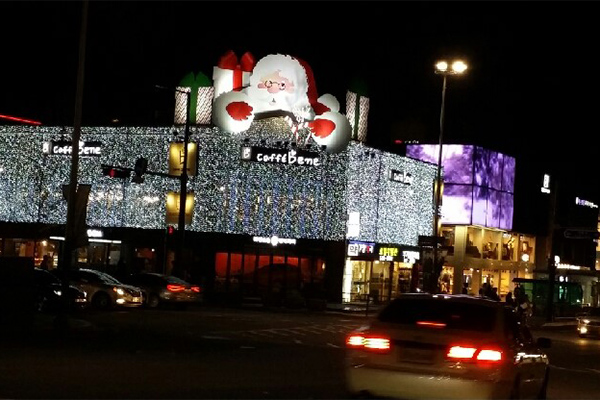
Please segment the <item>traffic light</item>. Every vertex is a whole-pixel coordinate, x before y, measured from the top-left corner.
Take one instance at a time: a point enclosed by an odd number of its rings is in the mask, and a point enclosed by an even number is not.
[[[115,178],[126,179],[130,177],[130,172],[129,170],[114,166],[102,166],[102,172],[104,176],[108,176],[112,178]]]

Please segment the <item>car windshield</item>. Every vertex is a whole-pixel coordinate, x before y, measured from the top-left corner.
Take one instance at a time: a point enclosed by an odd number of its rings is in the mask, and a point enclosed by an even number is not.
[[[178,284],[183,285],[187,284],[187,282],[181,279],[174,276],[170,276],[166,277],[168,283],[171,284]]]
[[[105,283],[114,285],[115,284],[123,284],[115,278],[110,275],[97,271],[90,271],[90,273],[94,274],[97,276]]]
[[[414,325],[418,323],[436,323],[445,324],[446,328],[463,330],[484,332],[493,330],[495,322],[496,313],[494,308],[481,304],[449,301],[442,298],[404,298],[400,299],[396,299],[380,312],[378,319],[383,322]]]

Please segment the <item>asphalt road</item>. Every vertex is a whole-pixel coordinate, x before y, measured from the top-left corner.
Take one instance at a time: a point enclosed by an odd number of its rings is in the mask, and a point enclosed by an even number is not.
[[[64,334],[52,327],[52,317],[37,318],[33,329],[22,335],[0,340],[0,397],[15,399],[226,399],[336,399],[347,398],[343,373],[343,341],[346,333],[365,323],[365,317],[338,313],[275,312],[202,307],[185,311],[169,310],[128,310],[86,314],[71,320],[71,329]],[[535,336],[545,336],[553,339],[553,347],[548,351],[552,367],[548,395],[549,399],[596,399],[600,390],[600,340],[581,339],[571,330],[534,331]]]

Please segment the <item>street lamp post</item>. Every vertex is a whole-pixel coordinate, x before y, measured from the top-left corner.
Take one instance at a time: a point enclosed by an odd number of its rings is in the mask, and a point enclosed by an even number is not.
[[[179,274],[183,274],[186,269],[183,264],[183,258],[185,234],[185,218],[187,194],[187,190],[188,174],[187,170],[188,160],[188,154],[189,132],[191,105],[191,90],[186,90],[176,89],[176,91],[186,94],[186,116],[184,132],[183,157],[183,162],[180,180],[180,202],[178,220],[179,241],[177,250],[176,261],[176,270]]]
[[[439,125],[438,157],[436,173],[435,192],[434,203],[435,201],[434,212],[434,221],[433,230],[436,240],[434,244],[433,265],[434,274],[429,283],[431,291],[436,286],[439,273],[438,269],[438,239],[440,235],[440,229],[441,199],[442,195],[441,191],[442,185],[441,175],[444,125],[445,109],[445,101],[447,85],[447,77],[450,75],[461,75],[466,71],[467,66],[462,60],[456,60],[450,65],[445,61],[439,61],[435,66],[435,73],[443,76],[441,105]],[[459,288],[454,287],[454,292],[457,292]],[[454,282],[458,281],[454,278]]]
[[[187,88],[171,88],[159,85],[155,85],[156,88],[166,90],[172,90],[186,95],[186,112],[184,134],[182,170],[179,176],[180,184],[180,198],[178,218],[178,240],[175,259],[174,270],[174,275],[179,275],[183,278],[183,274],[186,269],[183,264],[183,260],[185,233],[185,217],[187,194],[188,172],[187,173],[188,157],[188,149],[190,130],[191,100],[191,89]]]

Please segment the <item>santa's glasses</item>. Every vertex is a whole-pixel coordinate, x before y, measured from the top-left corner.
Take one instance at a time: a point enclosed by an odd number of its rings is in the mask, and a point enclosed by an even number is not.
[[[267,79],[264,83],[264,84],[266,88],[270,88],[274,85],[278,85],[279,90],[285,90],[286,88],[286,83],[284,82],[279,82],[268,80]]]

